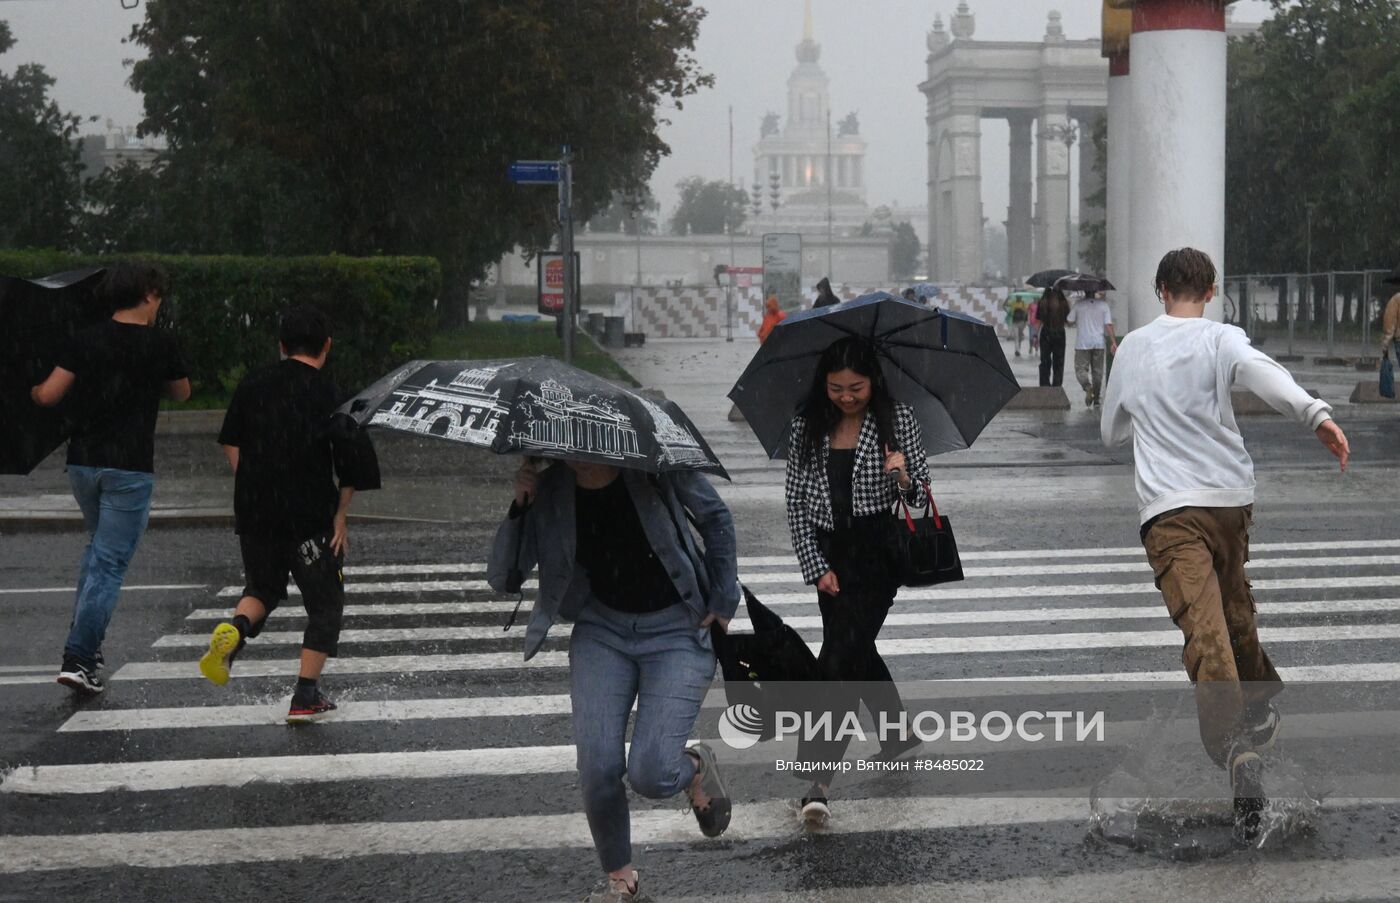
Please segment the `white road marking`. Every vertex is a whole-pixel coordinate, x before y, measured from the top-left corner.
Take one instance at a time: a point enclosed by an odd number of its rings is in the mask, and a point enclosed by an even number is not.
[[[1158,604],[1126,607],[987,609],[947,612],[896,612],[887,616],[884,627],[941,626],[963,624],[1020,623],[1051,623],[1063,621],[1146,620],[1166,619],[1165,609]],[[408,628],[344,629],[339,636],[342,643],[376,643],[418,641],[476,641],[513,639],[513,635],[496,625],[484,626],[437,626]],[[1400,599],[1349,600],[1259,603],[1260,613],[1264,615],[1335,614],[1389,612],[1400,612]],[[162,636],[153,646],[164,648],[203,648],[209,641],[204,634],[175,634]],[[260,644],[301,644],[304,635],[298,631],[265,631],[254,640]],[[822,628],[821,616],[788,616],[783,622],[798,630]],[[436,613],[463,613],[482,610],[479,603],[441,603],[447,606],[457,606]],[[748,619],[736,618],[730,624],[731,631],[743,633],[753,629]],[[404,606],[387,605],[375,614],[405,614],[395,610]],[[364,613],[352,610],[371,606],[347,606],[345,615],[350,618]],[[522,615],[528,615],[529,609],[522,607]],[[214,617],[227,617],[226,613],[216,613]]]
[[[0,873],[97,868],[153,868],[316,859],[343,860],[369,856],[451,854],[555,848],[592,848],[593,840],[582,812],[551,815],[408,822],[375,822],[69,835],[0,835]],[[875,831],[924,830],[1087,820],[1087,787],[1063,790],[1064,798],[1002,799],[897,798],[843,801],[840,817],[829,828],[830,833],[853,834]],[[799,833],[796,820],[786,801],[737,804],[723,843],[791,838]],[[631,826],[633,845],[701,842],[692,815],[669,809],[632,812]]]
[[[160,585],[129,585],[122,588],[122,592],[166,591],[202,590],[206,588],[205,584],[164,584]],[[76,588],[71,585],[59,587],[0,588],[0,594],[17,595],[29,594],[76,593]]]
[[[896,600],[943,600],[1066,596],[1077,595],[1104,596],[1114,594],[1156,594],[1159,590],[1151,583],[1109,583],[1036,584],[984,587],[968,587],[957,583],[929,588],[901,589]],[[1319,589],[1323,588],[1346,589],[1379,587],[1392,589],[1400,584],[1400,575],[1356,576],[1323,575],[1316,577],[1250,579],[1254,590]],[[452,591],[451,581],[385,584],[346,583],[347,593],[380,593],[438,591]],[[800,604],[815,601],[815,588],[807,587],[800,592],[758,593],[763,604]],[[496,607],[476,609],[511,611],[516,601],[485,600],[466,604]],[[237,596],[242,589],[230,587],[219,596]],[[794,578],[784,580],[784,585],[801,586],[800,581]],[[525,588],[534,588],[534,581],[529,581]],[[428,590],[408,588],[428,586]]]

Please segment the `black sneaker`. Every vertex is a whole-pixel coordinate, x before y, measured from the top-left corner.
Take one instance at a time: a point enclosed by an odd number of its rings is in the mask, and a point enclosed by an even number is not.
[[[1281,729],[1281,716],[1277,707],[1269,701],[1247,708],[1244,714],[1243,744],[1257,751],[1266,751],[1273,748]]]
[[[318,720],[323,716],[336,709],[336,705],[317,687],[305,692],[299,691],[294,693],[286,720],[289,723],[307,723]]]
[[[824,827],[831,815],[828,799],[825,795],[826,791],[819,784],[813,783],[809,789],[808,794],[800,800],[800,814],[805,826],[812,828]]]
[[[707,802],[698,805],[689,787],[686,792],[691,802],[691,807],[703,834],[708,837],[718,837],[728,828],[731,819],[732,809],[731,800],[719,771],[713,750],[706,743],[697,743],[686,751],[698,758],[699,762],[697,773],[700,779],[699,794]]]
[[[1247,750],[1231,757],[1230,772],[1235,823],[1234,832],[1237,841],[1244,844],[1253,844],[1259,837],[1263,811],[1266,801],[1262,785],[1263,771],[1263,762],[1257,752]]]
[[[892,763],[901,759],[922,746],[922,742],[915,734],[904,738],[893,738],[883,743],[878,752],[872,757],[872,761],[884,763]]]
[[[105,688],[95,669],[86,667],[73,659],[65,658],[59,674],[57,678],[57,682],[72,689],[80,694],[89,695],[96,695],[101,693]]]

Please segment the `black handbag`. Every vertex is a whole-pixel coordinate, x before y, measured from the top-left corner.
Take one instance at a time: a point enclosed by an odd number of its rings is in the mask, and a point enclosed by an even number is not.
[[[915,519],[902,496],[898,502],[898,512],[893,519],[894,551],[899,585],[907,587],[921,587],[964,580],[964,575],[950,519],[939,514],[928,484],[924,484],[923,488],[929,504],[921,517]]]

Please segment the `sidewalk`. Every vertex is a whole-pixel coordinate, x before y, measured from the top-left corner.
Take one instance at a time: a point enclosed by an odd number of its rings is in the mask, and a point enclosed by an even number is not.
[[[516,461],[443,441],[375,431],[374,439],[381,463],[383,490],[356,494],[350,519],[362,522],[410,521],[420,523],[457,523],[465,520],[494,519],[503,509]],[[150,523],[152,528],[167,526],[209,526],[233,529],[233,479],[223,455],[214,441],[223,412],[194,412],[190,415],[162,413],[156,439],[156,477]],[[64,464],[65,449],[60,448],[28,476],[0,476],[0,535],[7,532],[81,529],[81,514],[69,490]]]

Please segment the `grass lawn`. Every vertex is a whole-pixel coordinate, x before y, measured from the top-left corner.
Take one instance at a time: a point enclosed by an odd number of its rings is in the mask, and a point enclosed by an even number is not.
[[[476,360],[541,356],[562,358],[562,340],[555,335],[553,320],[533,323],[504,323],[498,322],[474,323],[466,329],[439,333],[434,336],[429,353],[430,358],[445,360],[453,359]],[[599,347],[590,335],[578,331],[575,344],[575,365],[584,370],[625,385],[636,387],[640,385],[631,375]]]

